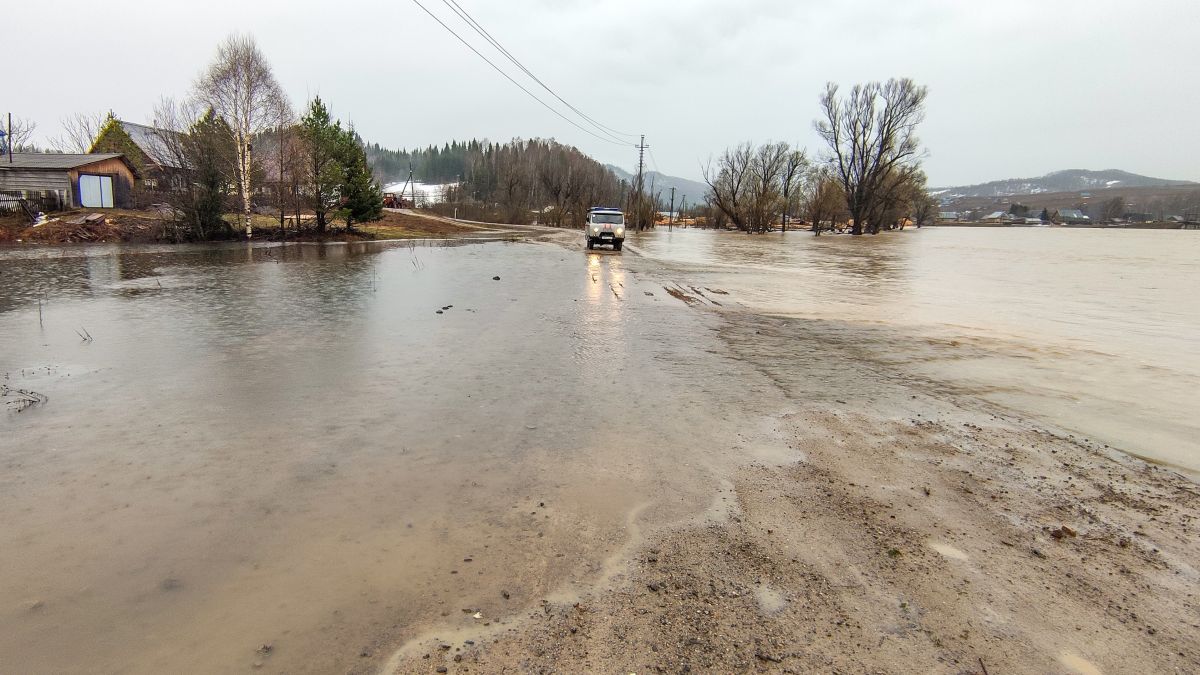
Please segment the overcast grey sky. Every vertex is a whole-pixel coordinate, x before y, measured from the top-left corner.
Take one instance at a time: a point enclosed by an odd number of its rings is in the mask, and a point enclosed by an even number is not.
[[[844,84],[906,75],[931,88],[922,133],[931,185],[948,185],[1036,175],[1061,168],[1117,168],[1167,178],[1200,180],[1200,86],[1200,0],[790,0],[505,0],[457,0],[501,43],[575,107],[616,130],[647,134],[655,169],[697,179],[701,160],[740,140],[785,140],[818,149],[812,129],[819,93],[827,79]],[[0,110],[36,120],[42,137],[58,134],[60,119],[68,113],[111,109],[123,118],[146,123],[160,95],[183,96],[228,32],[253,33],[298,109],[317,92],[370,141],[408,147],[465,138],[551,137],[575,145],[600,160],[633,168],[637,151],[596,140],[545,110],[479,60],[409,0],[136,2],[128,1],[6,0],[5,82]],[[439,0],[420,0],[464,36],[473,35]]]

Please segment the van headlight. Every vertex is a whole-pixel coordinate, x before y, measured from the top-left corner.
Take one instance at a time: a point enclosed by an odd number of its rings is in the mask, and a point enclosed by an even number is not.
[[[593,234],[598,234],[600,230],[601,229],[597,226],[593,226],[592,230]]]
[[[616,234],[619,235],[623,235],[624,229],[623,227],[618,227],[616,230]]]

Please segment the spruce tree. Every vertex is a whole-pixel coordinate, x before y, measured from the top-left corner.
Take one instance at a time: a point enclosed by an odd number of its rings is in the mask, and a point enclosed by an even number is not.
[[[341,186],[342,207],[341,214],[345,219],[347,230],[351,230],[354,224],[381,219],[383,211],[383,196],[380,187],[374,180],[363,148],[352,128],[344,134],[342,141],[342,171],[343,179]]]

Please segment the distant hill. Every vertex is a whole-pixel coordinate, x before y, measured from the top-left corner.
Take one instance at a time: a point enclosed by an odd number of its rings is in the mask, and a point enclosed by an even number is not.
[[[1053,172],[1037,178],[1010,179],[993,181],[976,185],[938,188],[932,189],[931,193],[944,199],[953,199],[965,197],[989,197],[1071,192],[1119,188],[1164,187],[1197,184],[1192,182],[1149,177],[1118,170],[1095,171],[1079,169],[1072,169]]]
[[[650,189],[652,182],[655,192],[661,192],[664,201],[669,200],[671,187],[676,187],[676,207],[681,201],[686,195],[688,204],[693,205],[701,203],[708,190],[707,185],[701,182],[673,176],[669,176],[656,171],[647,171],[644,176],[646,189]],[[606,165],[618,178],[632,183],[634,175],[614,165]]]

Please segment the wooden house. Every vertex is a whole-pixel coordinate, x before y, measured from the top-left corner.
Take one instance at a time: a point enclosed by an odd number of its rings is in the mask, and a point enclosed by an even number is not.
[[[25,198],[35,197],[44,200],[51,197],[64,208],[107,208],[131,206],[133,186],[140,174],[124,155],[117,153],[78,154],[34,153],[13,153],[11,163],[5,158],[0,161],[0,192]]]
[[[176,183],[173,179],[179,168],[179,161],[170,150],[166,141],[173,133],[158,128],[110,118],[102,128],[91,148],[90,153],[121,153],[134,166],[141,180],[142,187],[152,190],[168,190]]]

